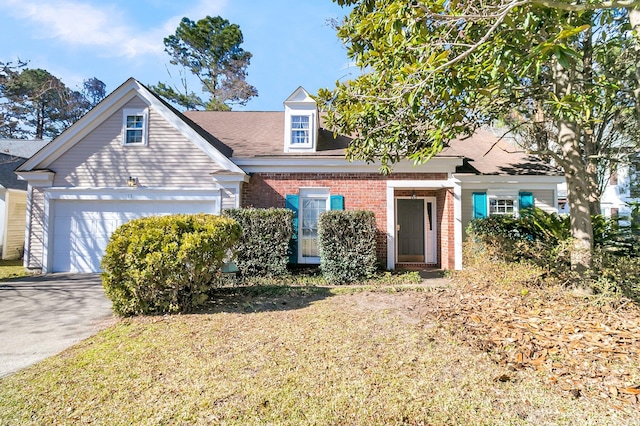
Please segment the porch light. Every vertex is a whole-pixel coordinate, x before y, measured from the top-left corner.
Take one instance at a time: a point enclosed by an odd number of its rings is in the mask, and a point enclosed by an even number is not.
[[[417,196],[415,190],[412,192],[411,199],[414,200],[418,197]]]
[[[134,187],[138,186],[138,178],[130,176],[128,177],[127,183],[128,187]]]

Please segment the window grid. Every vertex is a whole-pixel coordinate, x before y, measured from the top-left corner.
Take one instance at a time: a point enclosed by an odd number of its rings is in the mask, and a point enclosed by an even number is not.
[[[140,114],[133,115],[126,115],[125,140],[125,144],[141,144],[144,142],[143,137],[144,115]]]
[[[495,198],[490,200],[490,215],[513,215],[515,212],[515,204],[513,199],[503,199]]]
[[[309,126],[310,116],[291,116],[291,145],[302,144],[309,144],[309,132],[310,124]]]
[[[318,238],[318,220],[321,213],[326,211],[327,207],[327,200],[324,198],[304,198],[302,201],[302,234],[301,238],[302,246],[302,257],[319,257]]]

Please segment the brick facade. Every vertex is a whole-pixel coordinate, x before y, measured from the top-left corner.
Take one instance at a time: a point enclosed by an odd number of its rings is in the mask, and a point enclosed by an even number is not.
[[[382,264],[386,266],[387,248],[386,225],[387,217],[387,207],[386,198],[387,180],[446,180],[448,176],[444,173],[404,173],[385,176],[375,173],[255,173],[248,184],[242,188],[242,206],[259,208],[278,207],[285,207],[285,197],[289,194],[298,194],[300,188],[320,187],[329,189],[331,194],[344,196],[345,210],[369,210],[374,212],[378,228],[377,245],[377,256]],[[454,269],[454,238],[453,193],[451,189],[440,189],[436,190],[416,190],[416,197],[431,196],[436,198],[438,229],[438,266],[447,269]],[[394,196],[411,196],[414,191],[397,189]]]

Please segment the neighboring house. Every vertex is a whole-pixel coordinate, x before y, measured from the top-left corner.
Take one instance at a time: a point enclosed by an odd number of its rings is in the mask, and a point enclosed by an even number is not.
[[[628,162],[619,164],[616,171],[611,175],[605,187],[600,199],[601,214],[606,217],[611,218],[617,217],[621,219],[621,224],[627,224],[632,211],[631,203],[640,203],[640,155],[629,156]],[[561,214],[569,214],[569,209],[567,201],[567,192],[566,183],[558,184],[558,201],[559,207],[558,212]]]
[[[27,183],[19,180],[13,171],[29,157],[45,145],[49,141],[35,140],[14,140],[0,139],[0,250],[2,259],[18,259],[22,256],[25,239],[26,208],[27,192]]]
[[[629,158],[628,162],[619,165],[617,171],[613,173],[601,197],[601,210],[603,215],[607,217],[619,217],[627,220],[631,214],[631,208],[630,203],[635,202],[640,204],[640,154]]]
[[[379,174],[379,165],[345,161],[344,150],[350,139],[324,129],[315,102],[304,89],[298,88],[284,103],[284,112],[217,112],[195,111],[182,114],[131,78],[78,121],[20,167],[16,173],[30,183],[25,266],[46,271],[99,271],[101,258],[110,234],[121,224],[135,217],[157,214],[206,212],[216,214],[229,207],[286,207],[296,211],[293,263],[318,264],[317,221],[319,214],[330,209],[365,209],[374,211],[378,228],[378,258],[389,269],[408,265],[461,269],[464,227],[473,218],[494,214],[516,214],[523,208],[535,205],[550,211],[557,209],[556,185],[564,179],[558,172],[535,158],[513,151],[489,131],[479,131],[471,140],[457,141],[423,166],[404,161],[396,164],[390,177]]]

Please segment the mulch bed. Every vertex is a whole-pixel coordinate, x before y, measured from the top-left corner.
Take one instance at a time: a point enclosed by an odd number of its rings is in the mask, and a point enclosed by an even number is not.
[[[576,397],[606,398],[617,408],[640,410],[640,308],[629,301],[621,300],[614,306],[609,303],[598,303],[592,298],[573,294],[565,289],[530,289],[518,291],[485,283],[459,284],[448,288],[438,288],[424,296],[428,299],[437,298],[428,301],[429,309],[422,310],[423,315],[444,325],[474,348],[488,352],[500,363],[511,369],[535,369],[552,384]],[[501,381],[512,380],[508,373],[496,378]]]

